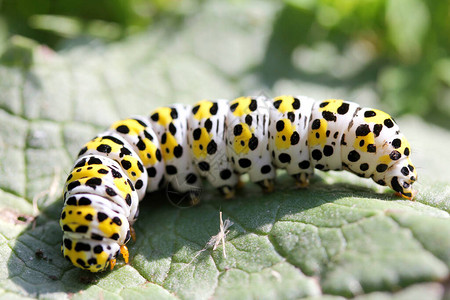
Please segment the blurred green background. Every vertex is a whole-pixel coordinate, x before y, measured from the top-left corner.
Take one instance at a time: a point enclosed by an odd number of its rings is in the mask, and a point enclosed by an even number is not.
[[[292,78],[332,86],[371,84],[381,100],[392,115],[417,114],[429,121],[450,129],[450,18],[450,1],[400,0],[286,0],[279,2],[277,16],[270,27],[272,31],[265,52],[265,59],[254,69],[269,90],[281,78]],[[205,0],[99,0],[95,1],[75,0],[2,0],[0,4],[0,45],[3,61],[11,62],[30,41],[16,36],[23,36],[58,51],[86,41],[101,39],[104,43],[110,43],[151,29],[155,24],[169,20],[182,23],[185,17],[194,15],[200,6],[205,5]],[[240,0],[228,0],[229,5],[238,5]],[[259,4],[255,1],[255,11]]]

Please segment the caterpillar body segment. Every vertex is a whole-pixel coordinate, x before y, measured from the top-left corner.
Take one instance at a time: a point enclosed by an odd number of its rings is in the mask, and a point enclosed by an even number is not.
[[[346,156],[342,151],[344,146],[341,140],[346,139],[348,127],[355,113],[360,107],[355,103],[339,100],[330,100],[315,103],[312,110],[309,135],[308,139],[310,144],[310,155],[314,168],[321,170],[341,170]]]
[[[165,164],[162,158],[161,149],[158,137],[152,128],[149,119],[141,116],[135,116],[132,118],[118,121],[111,125],[110,130],[118,134],[131,145],[133,149],[138,155],[146,171],[148,177],[147,188],[147,192],[153,192],[163,187],[165,182],[164,178],[165,168]]]
[[[176,104],[169,107],[162,107],[153,111],[150,116],[150,122],[152,127],[159,139],[160,143],[162,156],[165,163],[165,177],[170,188],[178,192],[190,194],[193,202],[197,201],[201,186],[201,181],[192,158],[192,153],[188,144],[188,133],[187,122],[192,107],[180,104]]]
[[[268,129],[270,118],[270,110],[267,104],[267,98],[263,96],[257,97],[240,97],[230,102],[226,122],[227,128],[225,137],[228,142],[227,147],[227,156],[231,161],[235,172],[239,174],[248,173],[251,181],[259,184],[265,192],[270,192],[274,189],[275,169],[272,164],[269,149]]]
[[[192,107],[191,113],[188,119],[188,141],[192,156],[193,161],[200,176],[204,177],[227,198],[233,197],[236,184],[238,183],[239,177],[234,171],[233,165],[227,153],[226,122],[229,108],[227,100],[220,100],[214,101],[202,100]]]
[[[263,96],[253,97],[241,97],[231,101],[223,100],[202,100],[192,106],[177,104],[156,109],[147,116],[137,116],[115,122],[106,132],[100,134],[83,147],[75,164],[68,177],[64,190],[64,206],[59,223],[64,232],[62,247],[63,255],[76,266],[94,272],[102,271],[115,265],[117,256],[121,253],[127,263],[129,254],[125,245],[133,234],[132,225],[138,216],[138,203],[146,194],[166,187],[171,191],[188,195],[192,204],[197,204],[202,182],[200,178],[205,178],[227,198],[233,197],[240,175],[248,173],[251,181],[260,185],[265,193],[273,190],[277,167],[284,170],[294,178],[300,187],[306,187],[315,170],[347,170],[361,177],[371,178],[378,184],[388,186],[407,199],[415,197],[412,185],[417,179],[417,172],[410,159],[411,147],[393,119],[387,114],[379,110],[361,107],[356,103],[334,99],[317,102],[307,97],[282,96],[271,99]]]
[[[108,131],[98,135],[84,146],[79,153],[79,157],[90,155],[101,155],[116,161],[121,167],[133,184],[134,189],[136,190],[140,199],[142,199],[145,195],[148,178],[147,172],[141,160],[132,147],[121,135]]]
[[[118,205],[123,209],[125,215],[128,219],[133,220],[137,218],[139,197],[131,181],[122,170],[117,162],[111,159],[97,155],[88,155],[80,158],[76,161],[73,169],[67,179],[64,190],[64,199],[68,199],[70,196],[78,194],[92,194],[101,196]]]
[[[278,168],[286,169],[287,173],[292,176],[297,180],[299,186],[304,187],[308,185],[309,177],[314,173],[314,166],[311,162],[308,140],[308,134],[310,130],[311,111],[315,100],[306,97],[296,98],[292,96],[281,96],[272,100],[268,100],[268,105],[270,109],[269,134],[269,150],[274,166]]]

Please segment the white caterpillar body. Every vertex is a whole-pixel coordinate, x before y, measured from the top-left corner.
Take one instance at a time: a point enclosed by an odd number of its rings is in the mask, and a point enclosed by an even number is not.
[[[62,248],[63,255],[76,266],[94,272],[101,271],[114,264],[120,251],[127,261],[128,252],[125,246],[131,235],[131,226],[138,216],[138,203],[146,193],[158,190],[168,185],[171,190],[188,195],[193,204],[197,204],[203,176],[227,198],[232,198],[241,174],[248,173],[251,181],[260,185],[265,193],[273,190],[277,167],[285,169],[296,181],[299,186],[306,187],[315,168],[321,170],[346,170],[363,177],[370,177],[379,184],[387,185],[406,198],[413,199],[414,193],[411,186],[417,178],[416,171],[409,158],[411,151],[409,144],[392,118],[387,114],[376,109],[362,108],[356,103],[332,99],[318,102],[306,97],[281,96],[273,99],[258,97],[241,97],[229,102],[225,100],[203,100],[192,106],[177,104],[156,109],[147,117],[140,116],[115,122],[106,133],[100,134],[82,148],[77,161],[66,183],[64,197],[65,202],[60,222],[64,234]]]

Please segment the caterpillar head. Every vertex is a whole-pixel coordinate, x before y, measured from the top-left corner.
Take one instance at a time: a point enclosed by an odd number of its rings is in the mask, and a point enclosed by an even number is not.
[[[407,199],[412,200],[417,192],[412,188],[412,184],[417,180],[417,174],[416,170],[414,166],[408,157],[404,157],[393,164],[382,174],[382,179],[378,180],[377,183],[387,185],[402,196]]]
[[[61,250],[64,257],[77,267],[94,272],[105,271],[109,266],[114,267],[116,258],[121,251],[121,247],[118,243],[113,241],[109,242],[104,240],[102,241],[98,240],[78,238],[65,233],[63,239]]]

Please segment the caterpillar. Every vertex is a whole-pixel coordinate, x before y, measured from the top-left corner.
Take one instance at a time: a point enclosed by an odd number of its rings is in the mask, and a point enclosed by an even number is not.
[[[286,169],[299,187],[306,187],[315,169],[324,170],[347,170],[361,177],[370,177],[378,184],[388,186],[402,196],[411,200],[415,192],[411,186],[417,179],[416,170],[409,157],[411,153],[410,145],[391,116],[381,110],[360,107],[357,103],[333,99],[317,102],[307,97],[282,96],[271,99],[264,96],[252,97],[241,97],[231,101],[223,100],[203,100],[192,106],[177,104],[156,109],[148,117],[138,116],[114,122],[108,130],[98,135],[82,148],[65,184],[64,191],[64,205],[59,223],[63,231],[62,253],[73,265],[96,273],[113,267],[120,252],[128,264],[129,253],[125,245],[133,235],[132,226],[139,214],[138,203],[148,193],[167,187],[174,191],[188,195],[192,204],[197,204],[203,177],[226,198],[233,198],[241,174],[248,173],[250,181],[259,184],[264,192],[273,192],[276,168]]]

